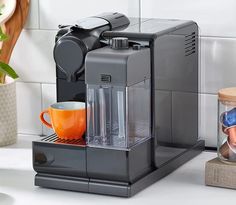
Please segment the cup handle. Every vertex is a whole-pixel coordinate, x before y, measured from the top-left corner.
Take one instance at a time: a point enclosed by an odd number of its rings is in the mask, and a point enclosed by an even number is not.
[[[40,117],[41,122],[47,126],[48,128],[52,128],[52,125],[44,119],[44,114],[48,114],[49,116],[49,111],[47,110],[45,110],[41,112]]]

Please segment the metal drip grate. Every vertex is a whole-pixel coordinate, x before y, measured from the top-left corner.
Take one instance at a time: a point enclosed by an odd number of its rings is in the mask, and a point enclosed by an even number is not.
[[[53,134],[51,135],[46,137],[40,140],[43,142],[52,143],[61,144],[76,145],[81,146],[85,146],[86,144],[85,140],[83,139],[63,139],[57,138],[59,137],[55,134]]]

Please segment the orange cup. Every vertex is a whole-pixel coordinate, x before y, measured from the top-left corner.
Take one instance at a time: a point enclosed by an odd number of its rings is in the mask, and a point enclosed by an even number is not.
[[[86,127],[86,112],[85,103],[81,102],[60,102],[52,105],[46,110],[42,111],[40,115],[40,119],[47,127],[52,128],[59,138],[64,139],[78,139],[82,138],[84,133],[85,133]],[[49,114],[50,119],[51,123],[47,122],[44,118],[44,114]]]

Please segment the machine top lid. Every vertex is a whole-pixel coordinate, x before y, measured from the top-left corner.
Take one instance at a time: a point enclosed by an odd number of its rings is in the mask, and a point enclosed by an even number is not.
[[[92,29],[106,25],[107,25],[110,23],[104,19],[96,17],[87,17],[89,18],[84,18],[79,20],[75,22],[75,26],[76,26],[83,29],[88,30]]]
[[[151,19],[145,18],[141,19],[137,18],[129,18],[130,20],[130,25],[125,29],[121,31],[106,31],[102,34],[105,38],[120,37],[128,37],[129,39],[133,39],[133,38],[137,39],[148,40],[154,39],[160,36],[164,33],[170,32],[175,30],[195,23],[195,22],[188,20],[168,19]]]

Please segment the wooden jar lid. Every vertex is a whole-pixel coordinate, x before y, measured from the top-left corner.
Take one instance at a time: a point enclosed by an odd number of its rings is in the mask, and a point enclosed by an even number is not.
[[[219,102],[220,100],[223,104],[236,105],[236,87],[232,87],[230,88],[225,88],[218,91],[218,96]]]

